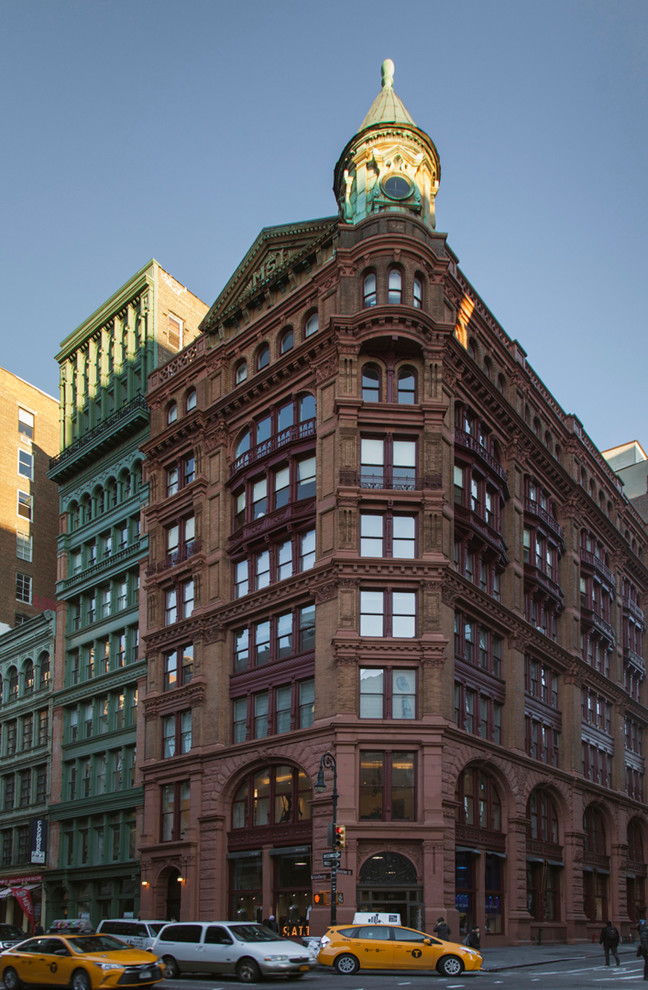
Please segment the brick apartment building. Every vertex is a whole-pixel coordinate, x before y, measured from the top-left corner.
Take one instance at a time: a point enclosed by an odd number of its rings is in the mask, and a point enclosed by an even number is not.
[[[385,63],[383,88],[334,168],[337,216],[263,229],[204,319],[198,339],[150,377],[151,434],[144,446],[149,493],[144,538],[148,540],[139,761],[145,811],[140,832],[142,911],[151,918],[278,917],[285,931],[323,931],[332,907],[316,903],[332,886],[321,865],[333,816],[346,830],[337,918],[347,922],[356,909],[399,911],[404,923],[421,928],[445,913],[455,936],[474,923],[487,932],[486,943],[590,938],[610,915],[626,930],[646,910],[645,611],[648,581],[645,526],[577,417],[563,411],[467,279],[433,216],[441,169],[434,143],[414,122],[393,89],[390,63]],[[314,788],[323,769],[325,790]]]
[[[48,477],[49,462],[59,451],[59,401],[4,369],[0,368],[0,427],[4,441],[0,449],[0,599],[0,633],[54,607],[56,573],[57,487]]]

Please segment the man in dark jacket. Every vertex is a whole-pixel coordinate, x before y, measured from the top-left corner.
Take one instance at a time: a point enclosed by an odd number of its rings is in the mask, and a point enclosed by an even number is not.
[[[643,979],[648,982],[648,927],[644,919],[639,922],[638,928],[639,936],[639,944],[637,948],[637,956],[643,956],[644,962],[644,972]]]
[[[473,949],[480,950],[481,946],[480,931],[479,927],[473,927],[470,933],[465,940],[465,944]]]
[[[610,966],[610,953],[611,951],[616,961],[616,966],[620,965],[620,961],[617,949],[620,937],[617,928],[608,920],[605,927],[602,929],[599,941],[603,946],[605,955],[605,965]]]
[[[444,917],[440,916],[436,924],[433,929],[433,933],[443,940],[449,940],[450,938],[451,930]]]

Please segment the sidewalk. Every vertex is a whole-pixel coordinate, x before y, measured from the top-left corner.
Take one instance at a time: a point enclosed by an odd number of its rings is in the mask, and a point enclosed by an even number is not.
[[[483,959],[482,970],[491,972],[522,967],[529,967],[557,962],[572,961],[597,961],[604,965],[604,954],[603,947],[597,943],[590,942],[573,945],[557,944],[551,945],[538,945],[534,943],[515,946],[489,947],[487,941],[481,948]],[[637,942],[633,943],[623,943],[619,945],[618,952],[622,964],[635,961]],[[612,957],[611,966],[615,965]]]

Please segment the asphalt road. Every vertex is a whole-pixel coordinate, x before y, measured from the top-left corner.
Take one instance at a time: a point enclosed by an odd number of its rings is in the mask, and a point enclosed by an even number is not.
[[[303,990],[399,990],[430,990],[430,980],[444,990],[528,990],[565,990],[570,987],[576,990],[606,989],[614,985],[624,987],[643,986],[643,961],[632,957],[623,958],[620,966],[605,967],[601,957],[543,963],[531,966],[519,965],[510,968],[463,974],[460,978],[446,979],[435,973],[408,974],[404,973],[361,971],[352,976],[342,976],[327,968],[319,967],[297,981],[267,981],[262,985],[286,988],[293,985]],[[235,977],[185,977],[174,981],[167,980],[158,985],[164,990],[229,990],[239,984]]]

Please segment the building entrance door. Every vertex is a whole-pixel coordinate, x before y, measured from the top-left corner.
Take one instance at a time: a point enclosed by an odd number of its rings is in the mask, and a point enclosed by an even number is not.
[[[361,866],[357,890],[357,910],[364,912],[399,913],[402,926],[424,930],[425,916],[422,886],[418,883],[415,868],[411,861],[399,853],[386,851],[374,855]]]

